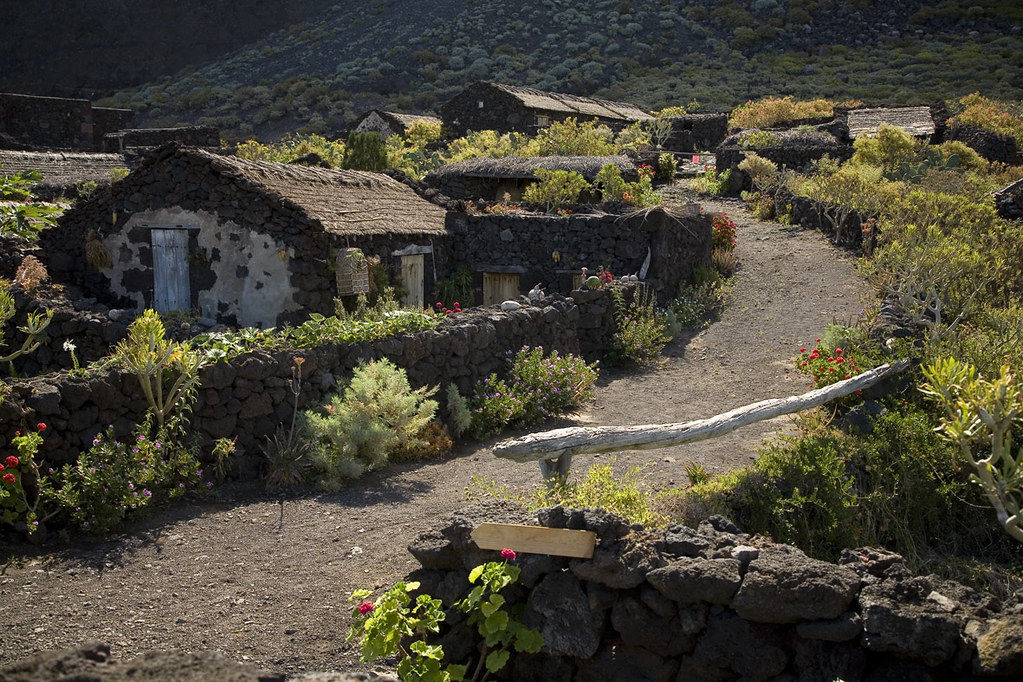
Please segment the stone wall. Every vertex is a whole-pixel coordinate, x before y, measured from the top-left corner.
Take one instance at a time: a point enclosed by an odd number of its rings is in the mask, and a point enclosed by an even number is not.
[[[712,150],[717,148],[728,134],[728,113],[709,113],[707,114],[691,114],[670,118],[672,126],[671,134],[664,145],[665,149],[677,151],[696,152]]]
[[[949,139],[963,142],[976,151],[988,161],[1005,163],[1011,165],[1019,164],[1019,150],[1016,139],[1010,135],[1003,135],[974,126],[953,126],[949,134]]]
[[[521,292],[527,291],[539,282],[549,292],[569,292],[572,288],[572,278],[585,266],[594,275],[600,265],[608,267],[615,276],[638,273],[649,252],[652,259],[647,275],[660,301],[674,297],[680,282],[689,280],[695,268],[710,263],[711,243],[710,217],[694,206],[677,215],[658,209],[626,216],[605,214],[595,215],[574,215],[568,218],[537,215],[482,215],[448,214],[448,229],[454,236],[451,247],[453,262],[468,264],[481,282],[483,271],[499,268],[519,268]]]
[[[88,100],[9,94],[0,94],[0,137],[7,138],[17,144],[26,146],[17,148],[37,148],[92,150],[93,146],[91,114],[91,105]]]
[[[406,370],[413,387],[456,384],[464,396],[470,394],[476,382],[494,372],[503,372],[508,354],[526,345],[581,354],[590,362],[603,356],[604,344],[614,330],[613,308],[608,291],[574,292],[580,301],[552,296],[537,305],[503,313],[495,307],[473,309],[447,318],[438,329],[352,345],[333,345],[298,351],[256,351],[202,368],[199,388],[189,430],[205,446],[217,437],[237,438],[236,476],[256,478],[262,446],[279,425],[289,423],[295,405],[290,386],[294,357],[304,358],[299,409],[309,407],[342,388],[359,362],[386,357]],[[40,421],[49,424],[39,456],[52,467],[72,460],[89,447],[95,435],[112,424],[118,436],[127,436],[144,415],[147,405],[135,376],[110,367],[79,378],[66,373],[8,381],[11,393],[0,405],[0,459],[12,453],[10,439],[14,433]]]
[[[844,551],[838,565],[812,559],[796,548],[745,534],[723,517],[710,517],[695,529],[675,524],[664,530],[648,530],[602,511],[549,508],[530,514],[514,503],[492,501],[455,515],[408,546],[423,568],[412,574],[424,592],[441,599],[449,614],[436,641],[455,662],[474,654],[475,633],[452,605],[468,592],[468,570],[486,561],[500,561],[499,552],[480,550],[469,535],[482,522],[518,523],[596,532],[598,544],[591,560],[520,554],[514,561],[521,569],[519,582],[503,591],[510,604],[524,605],[523,623],[539,630],[546,644],[539,654],[516,654],[509,663],[510,679],[552,682],[642,680],[670,682],[762,681],[905,680],[951,681],[984,677],[1018,680],[1023,671],[1019,642],[1023,614],[1001,609],[995,598],[934,576],[912,576],[898,555],[871,548]]]
[[[104,152],[119,153],[131,148],[155,148],[173,142],[196,147],[216,149],[220,147],[220,134],[218,128],[211,126],[184,126],[172,128],[133,129],[113,129],[117,132],[110,131],[102,137],[102,148]]]

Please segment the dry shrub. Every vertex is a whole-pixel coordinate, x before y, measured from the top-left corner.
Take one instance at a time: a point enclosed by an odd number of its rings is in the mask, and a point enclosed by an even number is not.
[[[95,230],[90,230],[87,234],[85,249],[86,255],[86,260],[89,266],[97,270],[108,268],[112,265],[112,259],[109,252],[99,239]]]
[[[26,255],[17,269],[15,277],[15,281],[23,287],[27,293],[32,293],[44,281],[48,278],[48,273],[44,265],[35,257],[31,255]]]
[[[715,249],[712,253],[712,262],[714,266],[721,275],[727,277],[734,273],[738,264],[738,260],[733,250]]]

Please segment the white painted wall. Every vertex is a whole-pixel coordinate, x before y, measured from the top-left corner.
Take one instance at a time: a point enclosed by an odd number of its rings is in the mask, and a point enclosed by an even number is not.
[[[198,292],[199,315],[213,319],[221,319],[225,315],[235,315],[241,325],[263,328],[275,326],[278,314],[298,310],[299,306],[294,303],[289,267],[295,251],[268,235],[240,227],[232,221],[220,222],[215,214],[203,211],[187,211],[176,208],[137,212],[118,233],[104,237],[103,243],[112,256],[113,265],[102,272],[111,279],[112,292],[132,299],[140,311],[145,305],[145,297],[142,292],[128,291],[123,278],[128,271],[140,268],[139,248],[148,244],[129,241],[128,236],[135,227],[150,225],[171,225],[198,226],[198,245],[217,277],[212,287]],[[247,268],[247,273],[239,277],[239,268]],[[216,252],[220,261],[211,260]]]

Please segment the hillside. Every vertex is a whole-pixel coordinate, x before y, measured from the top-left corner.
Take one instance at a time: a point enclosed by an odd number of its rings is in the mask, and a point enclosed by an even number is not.
[[[881,0],[691,0],[676,3],[663,0],[526,0],[512,7],[497,0],[436,0],[424,18],[422,3],[405,0],[353,0],[298,17],[289,9],[271,30],[237,48],[217,38],[223,31],[222,15],[208,14],[224,3],[202,4],[211,20],[186,23],[196,36],[192,43],[210,46],[182,68],[180,49],[160,77],[102,100],[102,104],[135,108],[143,126],[196,122],[220,126],[227,138],[271,138],[291,130],[330,134],[343,130],[353,117],[372,106],[429,113],[471,81],[485,79],[560,91],[629,100],[651,109],[698,100],[705,109],[727,109],[750,98],[781,94],[879,102],[926,103],[978,91],[1003,99],[1023,100],[1023,76],[1017,67],[1023,54],[1023,6],[999,0],[888,3]],[[127,62],[125,41],[138,41],[138,34],[121,29],[109,37],[109,51]],[[158,43],[162,32],[181,31],[181,26],[168,19],[166,29],[153,29]],[[248,36],[266,21],[244,22]],[[97,48],[95,64],[104,64],[104,49]],[[253,9],[264,3],[248,0]]]

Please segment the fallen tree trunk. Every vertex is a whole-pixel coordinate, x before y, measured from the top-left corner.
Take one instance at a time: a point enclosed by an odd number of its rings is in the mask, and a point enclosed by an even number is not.
[[[871,386],[884,379],[904,371],[913,361],[904,359],[893,363],[883,365],[859,375],[801,395],[766,400],[737,408],[710,418],[682,423],[629,426],[568,427],[525,436],[497,444],[493,451],[496,456],[519,462],[560,459],[558,463],[540,461],[545,477],[554,472],[567,477],[571,455],[577,454],[593,454],[631,450],[657,449],[719,436],[742,426],[815,407]]]

